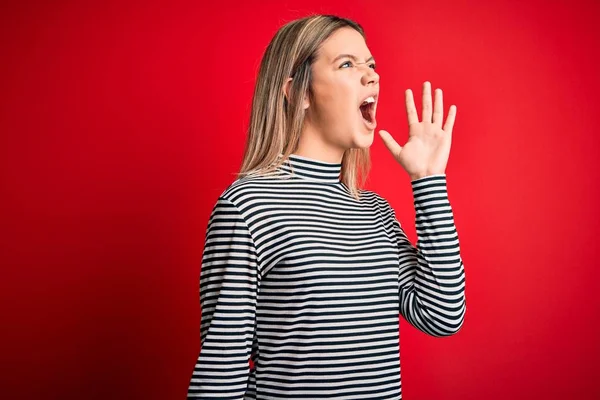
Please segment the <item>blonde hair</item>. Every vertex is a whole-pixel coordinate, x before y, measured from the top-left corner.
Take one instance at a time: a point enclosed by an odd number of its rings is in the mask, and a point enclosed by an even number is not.
[[[332,15],[313,15],[289,22],[279,29],[269,44],[262,58],[255,86],[244,154],[238,177],[259,174],[266,174],[277,169],[297,148],[305,116],[303,100],[306,93],[312,98],[311,83],[312,79],[311,66],[317,57],[320,46],[333,32],[343,27],[353,28],[366,38],[363,28],[354,21]],[[343,155],[340,179],[349,189],[354,198],[359,199],[359,186],[364,184],[371,166],[369,148],[352,148],[346,150]],[[288,99],[283,92],[283,85],[289,77],[293,77],[289,90]]]

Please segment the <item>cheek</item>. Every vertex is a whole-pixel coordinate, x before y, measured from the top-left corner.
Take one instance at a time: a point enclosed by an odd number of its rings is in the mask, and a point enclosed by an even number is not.
[[[341,87],[334,92],[333,92],[323,104],[331,114],[331,117],[337,120],[347,120],[352,117],[354,113],[358,111],[358,108],[355,104],[354,95],[352,91],[347,90],[347,88]]]
[[[353,118],[358,111],[358,107],[356,103],[357,94],[356,89],[350,82],[330,80],[325,81],[315,82],[314,89],[314,111],[319,120],[332,123],[339,124],[346,122],[351,122],[350,118]]]
[[[358,96],[356,92],[356,87],[347,84],[340,87],[339,92],[339,102],[340,108],[345,112],[346,118],[354,116],[358,110],[357,101]]]

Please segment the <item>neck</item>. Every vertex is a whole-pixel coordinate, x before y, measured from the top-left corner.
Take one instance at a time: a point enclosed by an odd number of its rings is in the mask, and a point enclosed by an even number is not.
[[[334,145],[325,140],[325,135],[317,128],[307,121],[309,123],[305,123],[301,133],[298,145],[294,154],[315,160],[337,164],[342,163],[343,156],[346,149]]]

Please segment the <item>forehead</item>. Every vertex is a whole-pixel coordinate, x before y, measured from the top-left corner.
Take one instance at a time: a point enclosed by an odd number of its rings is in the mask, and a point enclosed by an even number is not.
[[[318,58],[326,62],[331,62],[337,56],[344,53],[354,55],[360,59],[366,59],[371,56],[370,52],[363,37],[359,32],[352,28],[346,27],[337,30],[327,39],[321,45]]]

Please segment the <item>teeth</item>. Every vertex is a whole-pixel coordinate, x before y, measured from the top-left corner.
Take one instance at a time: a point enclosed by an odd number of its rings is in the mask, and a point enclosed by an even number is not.
[[[375,101],[373,96],[371,96],[364,100],[364,102],[362,104],[374,103]]]

